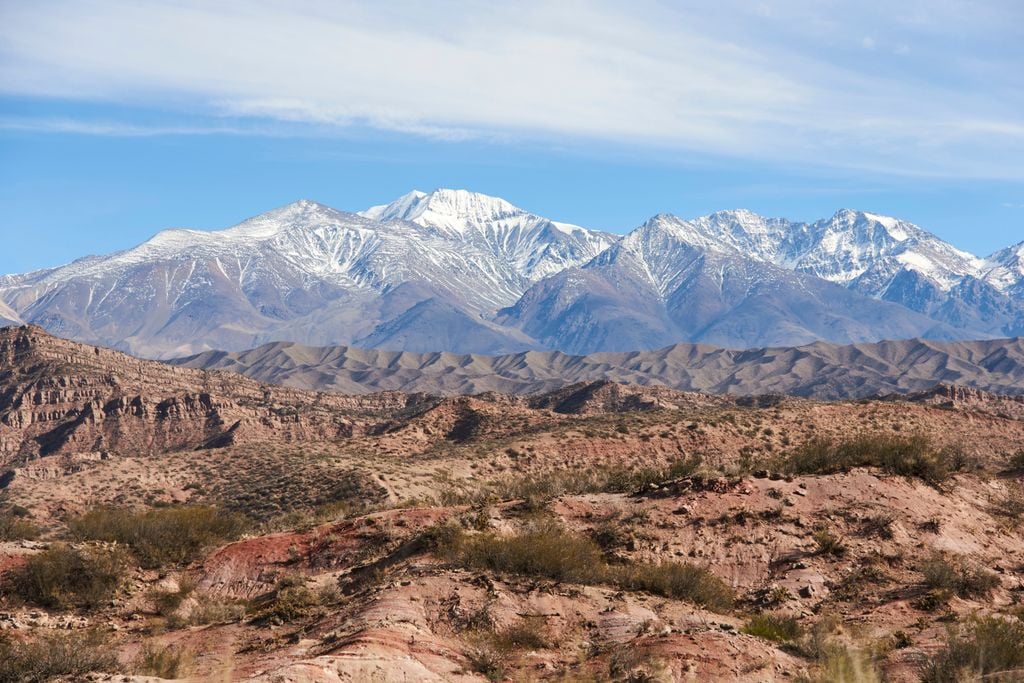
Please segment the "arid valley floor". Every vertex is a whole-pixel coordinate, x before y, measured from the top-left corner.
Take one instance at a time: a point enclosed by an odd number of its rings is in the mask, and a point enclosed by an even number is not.
[[[1024,674],[1024,399],[951,386],[906,396],[829,402],[778,396],[735,398],[595,381],[532,396],[484,394],[443,398],[394,392],[346,396],[265,385],[239,375],[176,367],[62,340],[25,326],[0,332],[0,680],[44,680],[54,675],[125,681],[125,676],[260,681],[774,681],[925,681],[1021,679]]]

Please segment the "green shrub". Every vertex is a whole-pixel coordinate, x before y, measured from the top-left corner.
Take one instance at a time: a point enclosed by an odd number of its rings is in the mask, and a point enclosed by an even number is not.
[[[975,597],[986,597],[1000,582],[998,576],[978,567],[973,567],[961,562],[952,562],[937,556],[924,562],[921,566],[920,570],[923,576],[925,586],[932,591],[947,591],[964,598]]]
[[[765,613],[756,615],[750,618],[741,630],[745,633],[777,642],[795,641],[803,635],[803,630],[798,620],[794,617],[785,615]]]
[[[472,671],[481,674],[489,681],[495,682],[504,680],[506,676],[508,654],[500,650],[487,640],[483,640],[473,646],[464,653]]]
[[[127,557],[122,551],[115,549],[89,548],[80,549],[63,544],[54,544],[49,549],[29,557],[24,566],[15,571],[10,579],[11,589],[14,595],[26,601],[54,609],[64,609],[74,607],[93,608],[107,602],[113,597],[125,578],[128,567]]]
[[[247,610],[245,602],[236,600],[212,599],[206,595],[203,600],[192,610],[188,617],[187,623],[191,625],[219,624],[237,622],[245,616]]]
[[[930,659],[921,671],[921,680],[925,683],[945,683],[949,681],[977,680],[983,677],[987,681],[1020,681],[1024,675],[1024,623],[1018,620],[1012,620],[994,616],[977,619],[948,634],[946,647]]]
[[[23,640],[16,639],[5,632],[0,632],[0,683],[40,683],[60,678],[77,680],[90,672],[103,672],[116,673],[119,668],[118,661],[109,644],[98,631],[54,631]]]
[[[559,496],[606,492],[633,492],[645,486],[695,474],[701,468],[702,458],[698,455],[672,461],[667,467],[627,467],[619,465],[547,471],[523,476],[504,478],[484,484],[471,493],[449,489],[441,494],[441,503],[445,505],[464,504],[482,504],[499,500],[523,500],[527,508],[533,510],[541,509],[549,501]]]
[[[488,533],[471,536],[461,534],[448,540],[441,550],[450,558],[465,566],[481,569],[543,577],[561,581],[586,583],[600,580],[604,565],[600,549],[592,540],[570,533],[553,524],[542,524],[518,534],[505,536]]]
[[[337,600],[338,596],[337,590],[333,586],[316,591],[308,587],[304,578],[299,576],[286,576],[280,580],[268,602],[261,607],[253,618],[254,623],[262,624],[267,623],[276,625],[294,622],[309,616],[318,608]]]
[[[244,518],[237,514],[221,512],[212,507],[189,506],[155,509],[139,512],[115,508],[101,508],[87,513],[69,522],[69,531],[75,538],[122,543],[130,547],[143,567],[154,568],[173,564],[178,565],[185,564],[196,558],[203,549],[238,537],[246,526]]]
[[[812,537],[816,544],[818,553],[824,555],[830,555],[838,557],[845,555],[847,549],[842,538],[832,534],[828,529],[820,528],[813,533]]]
[[[643,563],[610,568],[612,582],[623,588],[647,591],[665,597],[689,601],[716,611],[726,611],[732,606],[733,596],[731,588],[708,570],[688,563],[672,562],[664,562],[659,564]]]
[[[182,678],[188,675],[193,665],[193,658],[190,652],[173,645],[160,646],[154,643],[147,643],[143,647],[136,660],[133,668],[136,675],[157,677],[164,679],[173,679]]]
[[[919,435],[908,437],[884,434],[862,436],[839,442],[823,438],[813,439],[786,456],[781,463],[782,469],[793,474],[830,474],[849,471],[858,467],[877,467],[891,474],[916,477],[932,484],[938,484],[948,478],[951,472],[963,468],[967,461],[952,451],[937,451],[932,448],[928,439]]]
[[[429,533],[429,543],[441,556],[462,566],[587,584],[610,583],[625,589],[646,591],[669,598],[687,600],[714,610],[729,609],[733,598],[731,588],[707,570],[687,563],[667,562],[658,564],[640,563],[613,567],[606,564],[598,545],[588,538],[568,531],[553,523],[547,522],[534,526],[516,534],[504,536],[491,533],[469,535],[452,526],[439,527]]]

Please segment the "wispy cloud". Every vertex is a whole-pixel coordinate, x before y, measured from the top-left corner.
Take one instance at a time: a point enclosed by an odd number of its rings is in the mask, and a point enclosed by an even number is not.
[[[1024,90],[1022,80],[1024,8],[1014,0],[970,4],[956,0],[824,4],[800,0],[667,4],[643,0],[628,5],[599,0],[574,0],[560,3],[398,2],[118,2],[116,1],[0,4],[0,91],[9,95],[48,96],[185,108],[211,117],[213,124],[169,126],[50,121],[7,124],[109,135],[233,133],[236,127],[216,124],[216,117],[268,119],[321,126],[364,126],[447,139],[549,137],[612,141],[686,152],[865,168],[881,172],[1024,179]]]
[[[113,121],[96,121],[61,118],[0,118],[0,130],[6,130],[47,133],[58,133],[121,137],[140,137],[186,135],[265,135],[271,132],[269,128],[218,126],[186,126],[142,125]]]

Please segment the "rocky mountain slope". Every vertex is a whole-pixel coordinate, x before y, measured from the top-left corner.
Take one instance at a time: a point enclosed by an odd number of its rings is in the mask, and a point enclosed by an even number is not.
[[[221,231],[168,230],[131,249],[107,256],[89,256],[62,267],[0,278],[0,324],[28,322],[69,338],[118,348],[141,356],[166,358],[215,349],[240,350],[271,341],[348,345],[392,350],[498,354],[537,349],[580,353],[650,349],[682,341],[742,348],[826,341],[849,343],[907,338],[954,339],[1009,337],[1024,333],[1024,271],[1019,244],[982,259],[957,249],[911,223],[869,213],[844,210],[827,219],[808,224],[728,210],[692,220],[661,214],[622,237],[543,218],[496,198],[461,190],[413,193],[354,215],[303,199]]]
[[[669,387],[680,390],[739,395],[778,393],[826,399],[845,398],[924,391],[942,382],[1007,394],[1024,395],[1024,338],[950,343],[914,340],[840,346],[819,342],[799,347],[760,348],[740,351],[680,343],[653,351],[591,354],[582,356],[536,351],[500,356],[441,353],[422,354],[338,347],[308,347],[290,343],[277,343],[242,352],[209,352],[171,362],[188,367],[234,371],[256,379],[306,389],[325,389],[350,393],[384,390],[419,391],[438,394],[463,394],[490,391],[526,394],[552,391],[571,383],[609,380],[624,383]]]
[[[403,410],[433,400],[424,396],[384,393],[362,398],[307,392],[267,385],[234,374],[193,370],[135,358],[119,352],[56,338],[34,327],[0,329],[0,465],[56,454],[89,453],[155,453],[182,449],[220,447],[235,443],[254,443],[269,439],[291,441],[337,438],[373,430]]]
[[[750,257],[742,244],[732,249],[715,242],[716,229],[705,235],[693,232],[691,225],[673,216],[657,216],[632,232],[580,269],[569,269],[536,284],[513,306],[499,312],[498,322],[521,330],[547,346],[574,353],[646,349],[684,340],[724,346],[793,345],[819,340],[866,341],[920,337],[947,339],[962,337],[961,331],[889,302],[877,300],[806,272],[790,270]]]

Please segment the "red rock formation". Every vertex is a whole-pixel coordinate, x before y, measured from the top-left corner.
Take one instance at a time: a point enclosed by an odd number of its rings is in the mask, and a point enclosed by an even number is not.
[[[50,336],[36,326],[0,329],[0,465],[19,456],[24,459],[50,454],[113,451],[139,454],[269,440],[293,441],[331,439],[379,429],[394,413],[430,401],[429,397],[391,392],[353,397],[272,387],[232,373],[199,371],[135,358],[112,350],[88,346]]]

